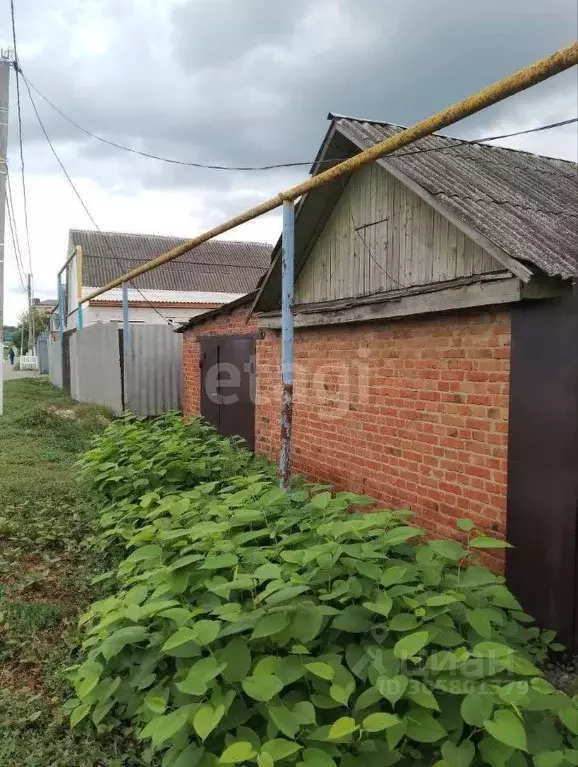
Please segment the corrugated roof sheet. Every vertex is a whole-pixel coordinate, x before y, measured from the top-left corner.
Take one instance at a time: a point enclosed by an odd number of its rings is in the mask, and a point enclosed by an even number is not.
[[[246,294],[199,291],[162,290],[144,288],[137,290],[128,286],[128,301],[133,302],[148,301],[152,303],[225,304],[235,300]],[[122,301],[122,287],[117,287],[106,292],[91,300],[89,304],[111,301]],[[84,286],[82,295],[86,296],[96,290],[98,286]]]
[[[578,231],[578,179],[576,163],[485,144],[463,143],[451,137],[435,135],[420,140],[408,147],[379,161],[385,168],[392,166],[437,198],[439,202],[457,217],[476,229],[510,256],[536,267],[549,276],[572,277],[577,271]],[[361,149],[366,149],[402,130],[402,126],[334,115],[336,129]]]
[[[269,266],[272,246],[264,243],[233,241],[215,239],[203,244],[179,258],[142,275],[133,282],[140,288],[187,291],[201,291],[240,294],[252,291]],[[69,253],[77,244],[83,249],[83,284],[100,287],[130,270],[185,242],[187,238],[79,230],[69,230]]]

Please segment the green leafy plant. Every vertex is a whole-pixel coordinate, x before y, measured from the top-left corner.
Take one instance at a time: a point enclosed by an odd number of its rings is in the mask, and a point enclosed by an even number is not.
[[[184,490],[213,479],[222,479],[242,472],[257,464],[263,469],[266,464],[257,462],[251,453],[240,448],[235,441],[221,439],[210,426],[200,419],[185,421],[177,414],[170,413],[154,419],[141,419],[130,416],[115,421],[94,442],[93,446],[78,463],[81,478],[96,500],[102,503],[138,503],[145,493],[158,489],[166,493],[172,490]]]
[[[222,440],[211,434],[214,455],[198,459],[207,469],[178,468],[191,488],[183,491],[169,471],[135,487],[133,468],[150,447],[117,445],[120,454],[134,456],[122,463],[99,444],[84,462],[85,469],[107,500],[122,496],[125,482],[129,500],[108,506],[102,517],[103,539],[125,542],[129,555],[107,576],[116,593],[94,604],[83,619],[83,662],[71,671],[76,695],[68,705],[74,727],[89,717],[101,732],[131,726],[162,758],[163,767],[211,767],[250,763],[259,767],[384,767],[395,764],[446,767],[578,764],[578,705],[545,681],[536,663],[544,657],[553,636],[539,632],[499,577],[477,563],[477,551],[506,545],[479,533],[470,523],[460,523],[464,541],[426,541],[421,529],[408,524],[409,512],[361,511],[371,500],[351,494],[299,488],[287,493],[277,488],[269,470],[257,467],[244,453],[237,465]],[[127,431],[132,441],[134,423],[109,429],[104,442]],[[231,471],[225,478],[210,468],[213,461]],[[105,460],[101,478],[97,463]]]

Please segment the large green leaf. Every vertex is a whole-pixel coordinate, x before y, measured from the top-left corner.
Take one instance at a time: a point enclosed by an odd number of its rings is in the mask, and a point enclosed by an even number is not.
[[[420,706],[427,709],[439,711],[440,709],[438,702],[432,692],[427,686],[416,680],[411,680],[407,693],[407,697],[409,698]]]
[[[146,627],[142,626],[133,626],[120,629],[112,633],[101,645],[100,651],[104,658],[110,660],[121,652],[127,645],[140,643],[147,637],[148,631]]]
[[[432,743],[438,741],[447,734],[446,731],[440,722],[432,716],[429,712],[415,709],[411,709],[405,716],[404,719],[407,725],[406,733],[408,738],[420,743]]]
[[[158,559],[162,554],[162,548],[157,545],[146,545],[135,550],[126,560],[127,562],[134,563],[152,559]]]
[[[277,591],[270,596],[266,598],[265,603],[269,607],[288,602],[301,594],[310,590],[309,586],[303,585],[296,586],[288,586]]]
[[[267,710],[273,724],[277,727],[280,732],[289,738],[294,738],[300,728],[301,719],[299,713],[290,711],[285,705],[273,705],[269,704]]]
[[[323,679],[328,680],[332,680],[335,676],[335,671],[332,666],[326,663],[320,662],[311,662],[305,664],[305,668],[311,673]]]
[[[368,732],[379,732],[394,726],[400,724],[401,720],[397,716],[386,713],[375,713],[369,715],[364,719],[362,724],[364,729]]]
[[[409,684],[409,679],[403,675],[398,675],[393,677],[389,677],[384,675],[379,677],[376,682],[376,687],[382,697],[386,698],[393,706],[402,698]]]
[[[493,702],[490,695],[474,691],[465,696],[461,704],[461,715],[466,723],[478,727],[482,727],[485,720],[487,720],[491,714],[493,709]]]
[[[271,756],[273,762],[284,760],[301,750],[302,746],[294,741],[290,741],[285,739],[275,738],[264,743],[262,747],[263,752]]]
[[[394,652],[395,656],[403,660],[405,660],[415,656],[429,643],[429,635],[428,631],[420,631],[408,635],[399,640],[394,647]]]
[[[248,646],[245,640],[240,638],[233,638],[219,654],[219,659],[227,666],[221,674],[228,682],[235,683],[241,682],[248,674],[251,664],[251,654]]]
[[[195,712],[192,723],[195,731],[203,742],[217,726],[221,720],[225,713],[225,707],[221,705],[215,708],[210,704],[202,704]]]
[[[227,553],[208,556],[200,567],[200,569],[207,570],[215,570],[235,567],[238,563],[238,557],[231,553]]]
[[[188,627],[181,627],[169,637],[162,647],[163,652],[171,651],[189,642],[196,642],[197,636],[194,630]]]
[[[225,765],[236,764],[240,764],[248,761],[257,755],[251,743],[239,741],[232,744],[226,748],[220,757],[219,764]]]
[[[485,639],[490,640],[492,636],[492,626],[491,624],[488,610],[483,608],[478,608],[476,609],[467,610],[466,614],[466,618],[468,622],[477,633]]]
[[[206,620],[202,620],[195,623],[193,627],[194,641],[201,645],[210,645],[219,635],[222,623],[220,621]]]
[[[359,729],[359,728],[354,719],[350,717],[341,717],[332,724],[329,729],[328,737],[333,740],[342,739],[350,735]]]
[[[459,746],[450,741],[446,741],[442,746],[442,754],[448,767],[470,767],[475,757],[475,747],[471,740],[464,740]]]
[[[578,706],[576,703],[560,710],[559,709],[558,716],[564,724],[574,735],[578,735]]]
[[[246,677],[242,682],[243,691],[252,698],[259,701],[267,702],[277,695],[284,687],[283,682],[277,677],[273,675],[264,675]]]
[[[144,702],[147,707],[152,711],[157,714],[162,714],[165,712],[167,705],[167,701],[163,698],[159,696],[148,696]]]
[[[325,615],[323,611],[316,607],[306,607],[296,611],[293,616],[291,627],[292,634],[294,638],[302,642],[307,643],[311,642],[317,636],[321,630],[325,619]]]
[[[370,613],[362,606],[351,605],[343,609],[340,615],[336,616],[331,624],[333,628],[352,633],[364,633],[370,629],[373,623]]]
[[[518,717],[511,711],[507,709],[499,709],[495,712],[493,720],[485,720],[483,725],[486,730],[492,737],[510,747],[524,751],[527,751],[527,743],[526,734],[524,726]]]
[[[559,767],[565,763],[565,756],[564,751],[560,750],[555,750],[557,751],[541,752],[534,756],[534,763],[535,767]]]
[[[463,547],[456,541],[448,539],[449,540],[435,540],[430,542],[429,546],[438,556],[451,561],[457,561],[464,557],[466,553]]]
[[[252,634],[251,639],[259,639],[273,636],[286,628],[289,622],[287,615],[283,612],[279,612],[264,616],[256,624]]]
[[[91,704],[87,703],[82,703],[73,710],[70,717],[70,722],[72,728],[76,727],[89,713],[91,709]]]
[[[480,536],[481,537],[476,537],[470,540],[469,546],[474,548],[491,549],[500,549],[511,548],[511,544],[507,543],[506,541],[495,538]]]
[[[178,689],[185,694],[200,696],[204,695],[207,689],[209,682],[220,674],[226,667],[225,663],[219,664],[213,656],[209,656],[198,661],[191,667],[186,678],[181,683],[177,684]]]
[[[336,763],[330,755],[320,749],[310,748],[305,750],[301,756],[303,760],[302,764],[306,767],[337,767]]]
[[[190,712],[188,708],[184,707],[162,716],[158,717],[154,720],[154,728],[151,734],[154,745],[158,747],[170,739],[186,725]]]

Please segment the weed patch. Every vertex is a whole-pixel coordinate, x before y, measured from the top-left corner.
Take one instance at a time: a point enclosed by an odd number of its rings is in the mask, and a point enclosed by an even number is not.
[[[5,383],[5,411],[0,432],[0,674],[0,763],[17,767],[97,767],[139,764],[133,747],[122,735],[102,742],[96,734],[72,735],[64,722],[62,704],[68,693],[64,669],[74,662],[78,617],[96,594],[89,582],[107,564],[103,557],[87,550],[84,541],[93,531],[95,512],[75,480],[74,463],[89,446],[92,438],[110,423],[110,414],[100,407],[77,404],[44,380],[24,379]]]
[[[173,428],[169,418],[152,424],[133,422],[114,426],[83,460],[86,481],[94,483],[106,505],[100,516],[100,545],[125,547],[124,561],[105,575],[110,594],[93,604],[82,619],[82,657],[72,673],[75,695],[67,704],[75,730],[117,733],[129,729],[168,767],[256,764],[260,767],[451,767],[487,765],[505,767],[528,765],[528,754],[535,766],[578,764],[578,703],[549,683],[538,666],[556,646],[552,632],[540,632],[498,576],[481,566],[479,553],[508,545],[485,535],[466,519],[456,523],[463,540],[428,540],[411,522],[411,513],[374,509],[371,499],[316,487],[280,490],[269,469],[243,454],[231,457],[230,444],[212,434],[212,455],[204,456],[204,425],[194,423],[183,441],[194,470],[163,454],[152,481],[145,454],[160,443],[170,445]],[[113,433],[118,447],[115,455],[134,455],[120,463],[102,448]],[[169,491],[162,489],[162,476],[169,476]]]

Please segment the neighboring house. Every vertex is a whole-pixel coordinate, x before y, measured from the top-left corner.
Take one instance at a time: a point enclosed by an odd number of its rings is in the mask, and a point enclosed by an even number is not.
[[[46,316],[50,316],[53,311],[54,311],[58,304],[57,300],[53,299],[49,299],[41,300],[35,297],[34,301],[34,305],[37,310],[43,312]]]
[[[578,294],[572,286],[577,270],[578,193],[576,163],[433,135],[352,175],[306,194],[297,208],[295,239],[295,353],[292,471],[348,489],[370,494],[389,507],[413,509],[415,520],[437,535],[454,535],[457,518],[466,517],[515,544],[506,559],[507,578],[527,609],[545,625],[560,629],[564,640],[578,642],[577,576],[578,440]],[[186,414],[202,413],[225,434],[239,434],[258,450],[277,459],[280,442],[280,242],[274,250],[271,269],[257,294],[190,320],[184,331],[184,409]],[[327,161],[350,156],[401,130],[392,124],[334,116],[312,172],[327,168]],[[215,369],[228,362],[221,391]]]
[[[178,324],[209,309],[222,306],[254,289],[269,264],[272,246],[262,243],[213,240],[202,245],[178,259],[139,277],[129,284],[130,322],[155,324],[167,322]],[[77,327],[77,306],[80,285],[83,297],[120,276],[186,241],[182,238],[139,234],[70,230],[68,245],[69,262],[63,274],[66,330]],[[121,287],[110,291],[83,305],[83,325],[87,326],[95,323],[122,322]]]

